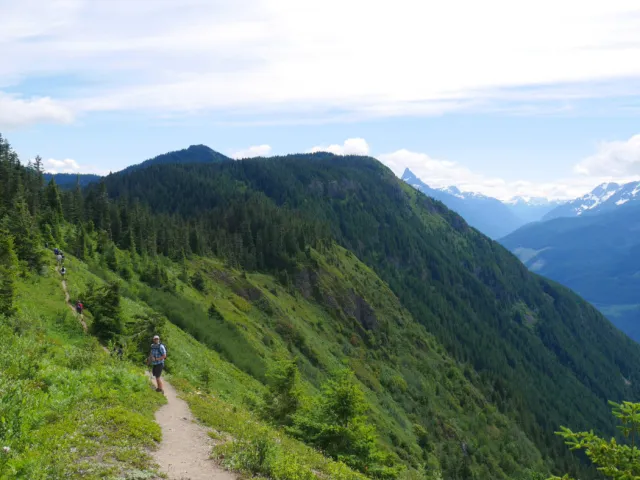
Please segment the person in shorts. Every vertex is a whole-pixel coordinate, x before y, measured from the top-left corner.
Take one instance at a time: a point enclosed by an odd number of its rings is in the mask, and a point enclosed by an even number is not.
[[[152,373],[156,380],[156,392],[164,393],[162,380],[161,377],[164,366],[164,362],[167,356],[166,347],[161,343],[158,335],[153,336],[153,342],[151,346],[151,350],[148,362],[152,365]]]

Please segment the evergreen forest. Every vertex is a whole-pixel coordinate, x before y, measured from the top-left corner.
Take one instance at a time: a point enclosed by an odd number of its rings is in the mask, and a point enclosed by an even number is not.
[[[533,273],[505,248],[478,232],[441,203],[411,188],[374,158],[317,153],[234,161],[202,145],[167,154],[105,177],[63,186],[43,171],[41,158],[22,164],[6,139],[0,137],[0,367],[0,442],[9,448],[0,459],[0,478],[32,478],[136,478],[132,472],[154,472],[145,456],[133,458],[122,445],[132,445],[141,451],[159,434],[142,419],[161,402],[147,399],[139,373],[151,334],[160,331],[169,352],[167,372],[200,420],[220,433],[214,453],[225,467],[265,479],[503,479],[538,480],[566,474],[582,479],[603,478],[589,456],[572,452],[564,442],[581,429],[623,441],[609,402],[637,401],[640,396],[640,347],[572,291]],[[63,250],[71,301],[81,300],[87,308],[85,334],[64,305],[52,248]],[[86,431],[77,431],[67,403],[72,391],[92,414]],[[54,451],[45,440],[50,430],[64,433],[65,454]],[[83,391],[70,379],[102,376],[101,384]],[[79,470],[83,459],[95,456],[105,459],[95,471]],[[34,357],[29,368],[18,367],[18,360]],[[107,352],[123,350],[122,359]],[[55,463],[56,477],[46,470]]]

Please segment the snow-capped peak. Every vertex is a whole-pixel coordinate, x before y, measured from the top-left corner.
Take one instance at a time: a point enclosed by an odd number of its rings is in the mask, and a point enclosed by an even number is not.
[[[444,192],[459,198],[465,198],[465,195],[455,186],[449,186],[447,187],[443,187],[436,189],[443,192]]]
[[[640,204],[640,182],[632,182],[622,185],[615,183],[609,182],[599,185],[590,192],[550,212],[544,219],[548,219],[567,216],[580,216],[588,212],[593,213],[604,211],[632,203],[636,203]]]
[[[556,200],[552,200],[548,198],[544,197],[522,196],[516,196],[504,202],[511,205],[536,206],[544,206],[563,203],[562,201]]]

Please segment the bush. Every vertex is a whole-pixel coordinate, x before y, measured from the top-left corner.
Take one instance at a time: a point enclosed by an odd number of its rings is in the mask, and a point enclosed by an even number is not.
[[[280,425],[292,425],[294,415],[298,409],[301,396],[299,382],[299,373],[295,361],[287,358],[280,358],[273,363],[267,372],[267,389],[264,394],[263,401],[262,415],[266,419]]]
[[[357,385],[351,372],[343,370],[324,385],[322,395],[314,400],[308,409],[295,416],[295,425],[289,431],[307,443],[320,449],[331,457],[353,468],[375,478],[396,478],[401,470],[400,466],[395,466],[391,456],[378,449],[375,428],[367,422],[365,415],[368,407],[363,393]]]

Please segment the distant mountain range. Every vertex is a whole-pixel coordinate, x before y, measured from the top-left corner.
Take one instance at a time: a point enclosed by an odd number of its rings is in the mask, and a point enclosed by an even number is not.
[[[621,193],[619,188],[612,194],[613,188],[600,188],[593,191],[602,194],[597,198],[608,198],[584,212],[600,211],[600,214],[587,214],[556,218],[548,221],[529,224],[502,238],[500,242],[518,256],[529,269],[570,287],[601,310],[618,327],[634,339],[640,342],[640,202],[630,200],[612,207],[605,207],[616,196]],[[625,189],[627,193],[634,190]]]
[[[44,173],[44,180],[48,183],[53,177],[57,185],[64,189],[68,189],[74,187],[77,181],[82,188],[92,183],[97,181],[102,177],[98,175],[92,174],[61,173],[60,173]]]
[[[560,217],[570,217],[581,216],[587,214],[597,214],[615,209],[624,205],[628,206],[633,204],[640,205],[640,182],[633,182],[621,185],[616,183],[605,183],[598,186],[595,189],[581,197],[557,207],[546,214],[542,220],[549,220]]]
[[[564,204],[564,201],[552,200],[542,197],[525,197],[519,196],[505,202],[510,208],[525,224],[541,220],[545,215]]]
[[[560,202],[550,201],[544,198],[533,198],[517,197],[509,202],[503,202],[495,198],[476,193],[460,191],[457,187],[453,186],[442,188],[432,188],[417,177],[412,171],[406,168],[401,179],[423,193],[442,202],[449,208],[457,212],[472,226],[488,236],[495,239],[504,236],[527,223],[540,220],[547,213],[560,205]]]

